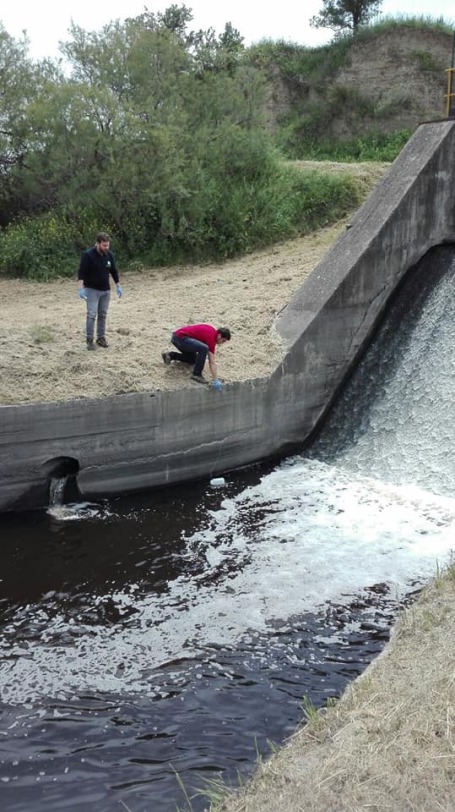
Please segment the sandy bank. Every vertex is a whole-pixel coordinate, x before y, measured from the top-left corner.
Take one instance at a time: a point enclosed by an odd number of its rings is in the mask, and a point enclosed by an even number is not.
[[[455,809],[455,640],[453,633],[455,618],[455,572],[453,566],[445,578],[437,577],[434,582],[400,618],[384,651],[347,690],[338,704],[319,715],[294,735],[280,752],[259,768],[253,780],[222,807],[223,812],[357,812],[364,810],[371,812],[450,812]]]

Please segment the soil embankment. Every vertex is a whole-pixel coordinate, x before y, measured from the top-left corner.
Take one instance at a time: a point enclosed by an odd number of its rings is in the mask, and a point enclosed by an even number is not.
[[[454,748],[455,678],[455,639],[453,633],[455,618],[455,584],[453,567],[445,578],[439,577],[400,618],[384,651],[359,679],[350,685],[338,705],[310,719],[309,723],[293,736],[286,747],[259,768],[253,780],[222,807],[223,812],[358,812],[365,810],[400,812],[448,812],[455,809],[455,753]]]

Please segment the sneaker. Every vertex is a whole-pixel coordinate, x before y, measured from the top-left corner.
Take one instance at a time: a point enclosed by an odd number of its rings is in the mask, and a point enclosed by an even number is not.
[[[96,350],[95,349],[94,340],[92,339],[87,339],[86,342],[87,350],[92,351]]]
[[[105,337],[103,336],[99,336],[96,341],[97,345],[101,347],[106,348],[109,346],[107,341]]]
[[[208,384],[208,381],[201,375],[192,374],[191,379],[199,383],[206,384]]]
[[[164,364],[168,365],[170,364],[172,359],[171,360],[170,352],[163,352],[162,355],[162,357]]]

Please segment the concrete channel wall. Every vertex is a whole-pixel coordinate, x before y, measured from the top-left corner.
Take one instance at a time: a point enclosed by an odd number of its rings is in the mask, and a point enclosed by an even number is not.
[[[455,242],[454,180],[455,176],[455,121],[422,124],[362,207],[358,210],[346,232],[339,238],[278,317],[277,327],[288,347],[284,360],[269,378],[228,384],[219,393],[203,387],[180,391],[127,394],[99,400],[83,399],[60,403],[32,404],[0,407],[0,512],[48,505],[50,477],[72,474],[81,495],[89,499],[213,476],[283,452],[306,439],[323,416],[360,352],[364,349],[397,284],[431,247],[446,242]]]

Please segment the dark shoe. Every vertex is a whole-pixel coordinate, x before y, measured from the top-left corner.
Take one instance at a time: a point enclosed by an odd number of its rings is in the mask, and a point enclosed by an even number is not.
[[[100,336],[102,337],[98,337],[96,341],[97,345],[104,348],[107,348],[109,345],[104,336]]]
[[[92,351],[96,350],[95,349],[94,340],[92,339],[88,339],[86,340],[87,350]]]
[[[192,374],[191,379],[199,383],[206,384],[208,384],[208,380],[203,377],[202,375],[198,375]]]
[[[171,359],[172,360],[169,352],[163,352],[162,355],[162,357],[164,364],[168,365],[171,363]]]

